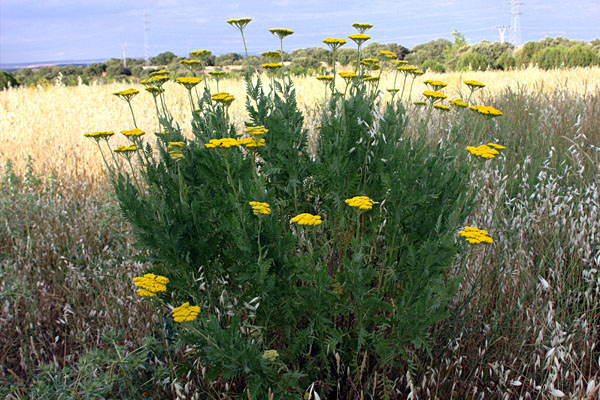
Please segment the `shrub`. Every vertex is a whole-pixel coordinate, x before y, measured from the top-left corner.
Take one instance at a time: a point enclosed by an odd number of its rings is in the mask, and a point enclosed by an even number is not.
[[[548,70],[549,69],[564,67],[566,65],[567,57],[567,48],[560,46],[555,47],[549,47],[541,50],[535,55],[533,60],[540,68]]]
[[[516,61],[514,57],[510,54],[508,53],[502,53],[495,62],[493,66],[497,69],[503,70],[507,70],[512,69],[516,67]]]
[[[0,71],[0,90],[6,89],[6,88],[10,87],[14,87],[18,86],[18,82],[13,75],[9,73],[4,71]]]
[[[440,72],[438,73],[446,72],[446,69],[443,64],[431,59],[428,59],[423,62],[420,66],[421,70],[425,71]]]
[[[457,65],[458,69],[463,71],[468,70],[487,70],[488,64],[484,56],[479,53],[475,51],[470,51],[461,56]]]

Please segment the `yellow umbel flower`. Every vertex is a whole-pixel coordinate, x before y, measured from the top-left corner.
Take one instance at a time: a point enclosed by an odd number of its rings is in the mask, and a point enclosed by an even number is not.
[[[494,143],[488,143],[487,145],[496,149],[501,150],[506,149],[506,147],[502,145]]]
[[[379,52],[384,58],[391,59],[395,58],[397,55],[397,54],[388,50],[380,50]]]
[[[145,88],[145,90],[152,94],[155,97],[159,95],[164,92],[164,89],[153,86],[149,86]]]
[[[263,353],[262,358],[265,360],[269,362],[272,362],[280,356],[276,350],[267,350]]]
[[[351,25],[361,33],[361,34],[370,29],[374,26],[373,25],[366,23],[354,23]]]
[[[167,147],[168,153],[172,159],[176,161],[177,162],[181,161],[184,157],[183,152],[184,142],[169,142]]]
[[[416,70],[418,69],[414,66],[410,65],[400,65],[396,67],[397,70],[405,74],[411,73],[411,72]]]
[[[352,40],[359,46],[366,41],[372,38],[371,37],[371,36],[361,33],[357,33],[359,34],[354,34],[347,36]]]
[[[448,85],[444,82],[436,80],[425,80],[424,83],[431,87],[433,91],[438,91],[443,88],[447,86]]]
[[[350,80],[354,79],[359,78],[359,75],[355,73],[349,72],[341,72],[337,73],[348,83]]]
[[[417,106],[425,106],[426,104],[426,102],[424,101],[414,101],[413,104]]]
[[[458,232],[460,236],[464,237],[468,242],[472,244],[487,243],[493,243],[493,239],[489,235],[489,233],[485,230],[481,230],[476,227],[465,226],[464,229]]]
[[[277,51],[269,51],[261,53],[261,56],[270,60],[277,60],[281,59],[281,53],[278,49]]]
[[[149,73],[150,77],[162,75],[167,75],[171,72],[167,69],[160,69],[162,70],[154,71]]]
[[[210,71],[207,73],[213,77],[213,78],[218,79],[222,78],[226,73],[225,71]]]
[[[286,37],[293,34],[295,32],[291,30],[284,28],[273,28],[268,30],[274,35],[278,36],[280,39],[281,40]]]
[[[180,306],[173,309],[171,312],[174,321],[179,323],[184,322],[192,321],[196,319],[198,314],[200,310],[200,306],[190,306],[188,301]]]
[[[178,150],[181,151],[185,144],[184,142],[169,142],[167,148],[168,151]]]
[[[487,117],[488,118],[492,118],[500,116],[504,115],[503,114],[502,112],[490,106],[479,106],[475,105],[477,106],[470,106],[469,109]]]
[[[162,89],[162,85],[169,80],[169,77],[165,75],[156,75],[142,81],[141,82],[142,84],[147,85],[152,85]]]
[[[139,137],[145,134],[145,132],[139,129],[135,128],[134,129],[121,131],[122,134],[127,137]]]
[[[98,141],[102,139],[104,139],[108,141],[109,138],[114,135],[114,131],[100,131],[98,132],[84,133],[84,137],[86,137]]]
[[[442,100],[443,99],[447,98],[447,96],[442,93],[438,91],[424,91],[423,94],[426,97],[434,101]]]
[[[317,76],[316,79],[326,83],[330,82],[334,79],[333,76],[323,75],[319,76]]]
[[[244,133],[255,138],[257,138],[264,137],[268,131],[263,125],[259,125],[261,126],[250,126],[245,129]]]
[[[424,72],[420,70],[415,69],[413,70],[407,71],[411,74],[416,77],[417,76],[423,75],[424,73]]]
[[[201,60],[193,59],[182,59],[184,60],[180,60],[179,63],[184,65],[192,67],[193,66],[202,65],[202,61]]]
[[[139,91],[135,89],[131,88],[126,90],[115,92],[112,94],[128,102],[139,93]]]
[[[272,212],[268,203],[252,201],[248,203],[252,207],[254,214],[259,215],[268,215]]]
[[[485,87],[485,84],[482,83],[474,80],[467,80],[463,82],[472,90],[476,90]]]
[[[186,89],[191,90],[191,89],[202,81],[202,77],[180,77],[176,79],[176,82],[180,84],[186,88]]]
[[[263,64],[260,66],[270,72],[272,72],[282,68],[282,64],[280,63],[265,63],[267,64]]]
[[[433,107],[441,111],[447,112],[451,110],[448,106],[441,104],[435,104]]]
[[[239,141],[233,138],[223,138],[221,139],[211,139],[208,144],[207,142],[204,147],[211,148],[228,148],[235,147],[239,146]]]
[[[234,97],[228,93],[226,92],[221,92],[211,96],[212,100],[218,103],[220,103],[226,106],[230,106],[233,101],[234,101]]]
[[[466,149],[468,151],[472,154],[476,156],[488,159],[494,158],[495,156],[499,154],[499,152],[495,149],[487,145],[480,145],[476,147],[472,146],[467,146]]]
[[[356,208],[362,211],[366,211],[371,210],[373,205],[374,205],[374,201],[368,197],[366,196],[355,196],[355,197],[348,199],[345,200],[345,203],[354,208]]]
[[[238,140],[238,144],[243,146],[247,148],[251,148],[264,147],[265,145],[265,139],[259,139],[257,140],[253,138],[244,138]]]
[[[117,148],[113,149],[113,152],[120,154],[127,158],[129,158],[133,152],[137,151],[138,149],[135,145],[132,145],[128,146],[118,146]]]
[[[201,60],[203,60],[210,56],[213,53],[209,50],[196,50],[189,53],[191,58],[192,57],[198,58]]]
[[[153,297],[157,292],[166,292],[166,284],[169,283],[169,279],[163,276],[148,273],[141,277],[134,277],[133,281],[138,288],[137,292],[140,296],[147,297]]]
[[[364,82],[371,83],[377,83],[379,81],[379,77],[375,77],[368,75],[362,78]]]
[[[251,18],[241,18],[239,19],[232,19],[225,21],[229,24],[239,29],[239,30],[243,30],[252,20]]]
[[[457,98],[459,99],[450,100],[449,103],[454,106],[462,108],[464,108],[468,107],[468,104],[464,102],[461,98]]]
[[[408,64],[408,61],[404,60],[392,60],[391,62],[396,65],[403,65]]]
[[[322,41],[326,44],[326,45],[330,47],[331,50],[335,50],[340,47],[347,43],[345,39],[337,38],[327,38]]]
[[[321,218],[320,216],[307,213],[302,213],[292,218],[291,221],[292,222],[298,223],[299,225],[314,226],[320,225],[322,223]]]
[[[396,88],[389,88],[387,89],[386,89],[389,93],[394,94],[395,94],[400,90]]]

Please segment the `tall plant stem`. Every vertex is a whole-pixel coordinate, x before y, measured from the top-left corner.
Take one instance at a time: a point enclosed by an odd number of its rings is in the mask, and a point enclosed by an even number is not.
[[[134,126],[137,130],[138,127],[137,126],[135,117],[134,112],[131,105],[131,102],[128,100],[127,102],[131,112],[134,125]]]

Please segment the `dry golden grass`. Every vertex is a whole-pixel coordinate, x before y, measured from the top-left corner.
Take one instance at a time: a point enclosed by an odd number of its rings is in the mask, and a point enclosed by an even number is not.
[[[27,155],[32,156],[37,172],[55,171],[58,177],[85,177],[92,181],[96,181],[103,176],[103,164],[96,147],[82,137],[84,132],[112,130],[116,132],[133,128],[128,106],[111,93],[130,87],[125,84],[110,84],[72,87],[61,86],[11,89],[0,92],[0,156],[4,159],[11,158],[17,170],[22,169]],[[534,68],[524,70],[501,72],[428,73],[415,81],[411,99],[416,100],[426,88],[422,82],[426,79],[438,79],[449,83],[445,91],[451,98],[459,96],[460,81],[467,79],[474,79],[486,83],[485,93],[489,96],[509,88],[535,92],[551,93],[556,89],[568,90],[582,95],[597,91],[600,83],[600,68],[583,68],[545,71]],[[169,109],[181,126],[189,133],[191,118],[186,90],[175,83],[166,83],[166,97]],[[306,111],[314,110],[317,103],[322,100],[325,92],[323,84],[312,77],[294,78],[299,105]],[[157,125],[152,97],[144,91],[142,85],[132,85],[142,92],[132,102],[139,127],[147,132],[155,132]],[[234,122],[241,127],[246,115],[244,108],[244,82],[238,79],[230,79],[220,82],[220,90],[229,92],[236,97],[230,111]],[[380,89],[392,88],[394,78],[393,74],[385,74],[381,80]],[[319,123],[308,116],[306,123],[309,130]],[[123,138],[114,139],[114,145],[124,142]],[[399,75],[397,86],[401,86],[403,78]],[[338,80],[338,88],[343,89],[343,81]],[[216,89],[211,83],[211,90],[215,93]],[[404,97],[408,97],[407,89]]]

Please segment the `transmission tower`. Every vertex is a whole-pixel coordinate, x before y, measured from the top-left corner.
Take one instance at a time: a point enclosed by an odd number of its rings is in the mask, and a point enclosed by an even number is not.
[[[121,43],[122,51],[123,67],[124,69],[127,68],[126,61],[126,50],[127,42],[123,43]]]
[[[508,27],[509,29],[509,26],[505,25],[497,25],[493,27],[499,30],[498,31],[500,36],[500,42],[501,44],[504,43],[505,36],[505,32]]]
[[[510,33],[510,42],[516,47],[520,45],[521,41],[521,37],[520,16],[522,14],[519,9],[523,3],[518,0],[508,0],[511,7],[510,14],[511,18]]]
[[[148,15],[146,10],[144,10],[144,41],[145,59],[145,63],[146,65],[150,65],[150,52],[149,31],[149,26]]]

